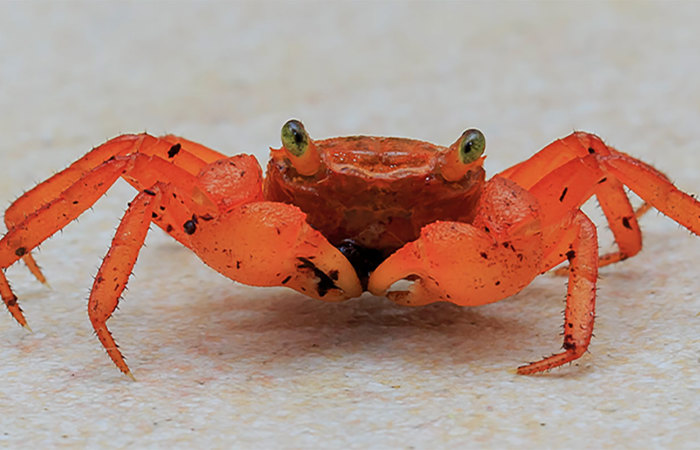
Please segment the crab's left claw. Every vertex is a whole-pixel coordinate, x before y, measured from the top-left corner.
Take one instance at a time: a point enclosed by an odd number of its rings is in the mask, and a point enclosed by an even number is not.
[[[536,201],[514,183],[502,178],[494,178],[485,185],[477,210],[477,216],[472,224],[456,222],[435,222],[424,227],[418,239],[405,245],[383,262],[371,275],[368,288],[374,295],[385,295],[397,303],[414,306],[440,301],[446,301],[465,306],[473,306],[493,302],[514,294],[524,288],[539,272],[542,254],[541,230],[536,211]],[[413,284],[406,290],[393,284],[402,279]]]
[[[486,232],[469,224],[454,222],[438,222],[424,227],[418,240],[407,244],[384,261],[370,277],[368,290],[376,295],[385,295],[391,300],[402,305],[417,306],[439,301],[451,302],[463,306],[473,306],[493,302],[514,294],[528,284],[536,276],[540,257],[536,244],[522,241],[518,242],[496,240]],[[398,282],[413,283],[403,288]]]

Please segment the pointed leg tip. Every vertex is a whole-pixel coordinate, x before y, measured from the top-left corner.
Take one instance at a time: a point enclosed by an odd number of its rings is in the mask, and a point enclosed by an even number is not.
[[[31,253],[27,253],[29,254],[24,255],[22,259],[34,277],[41,283],[45,285],[48,284],[46,279]]]
[[[21,324],[23,328],[27,330],[28,332],[33,333],[33,331],[27,323],[26,322],[22,324]]]
[[[124,374],[128,377],[134,382],[138,381],[136,379],[129,369],[127,368]]]
[[[533,370],[530,366],[533,364],[529,364],[527,365],[521,366],[515,369],[513,372],[518,375],[532,375],[540,373],[540,370]]]

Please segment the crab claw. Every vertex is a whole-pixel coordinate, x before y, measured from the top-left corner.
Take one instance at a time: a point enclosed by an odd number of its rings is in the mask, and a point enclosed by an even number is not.
[[[378,267],[369,280],[369,291],[376,295],[385,295],[394,302],[404,305],[417,306],[439,301],[446,301],[465,306],[474,306],[493,302],[514,294],[528,284],[536,276],[540,257],[538,246],[525,240],[501,242],[488,233],[471,225],[457,222],[436,222],[423,228],[419,239],[406,245],[393,254]],[[400,279],[413,284],[406,289],[392,290]]]
[[[435,222],[424,227],[418,239],[405,245],[383,262],[370,277],[368,289],[375,295],[385,295],[397,303],[414,306],[439,301],[446,301],[465,306],[474,306],[493,302],[514,294],[524,288],[540,271],[543,250],[541,228],[536,212],[536,201],[510,181],[496,177],[486,184],[477,210],[477,214],[472,224],[457,222]],[[398,280],[414,281],[408,290],[390,290]]]
[[[280,203],[263,201],[240,205],[211,220],[199,219],[190,237],[194,250],[203,261],[224,275],[241,283],[258,286],[283,286],[291,288],[311,297],[330,302],[340,301],[361,295],[362,291],[360,282],[351,264],[323,235],[308,224],[304,213],[294,206]]]

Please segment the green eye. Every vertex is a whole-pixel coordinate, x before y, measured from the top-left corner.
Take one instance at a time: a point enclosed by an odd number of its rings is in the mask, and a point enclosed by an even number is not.
[[[485,147],[485,138],[482,132],[476,129],[470,129],[463,132],[459,147],[459,157],[462,162],[466,164],[475,161],[484,153]]]
[[[281,140],[284,147],[295,156],[299,157],[305,153],[308,147],[309,141],[308,135],[302,123],[295,119],[293,119],[286,122],[282,128],[281,133]]]

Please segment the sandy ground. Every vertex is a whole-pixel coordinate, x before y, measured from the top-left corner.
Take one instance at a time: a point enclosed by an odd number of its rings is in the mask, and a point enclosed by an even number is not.
[[[109,323],[138,381],[133,382],[116,371],[94,336],[85,311],[87,292],[121,215],[135,192],[121,181],[95,207],[42,246],[37,256],[53,288],[41,287],[19,263],[6,270],[34,331],[28,334],[5,315],[0,322],[0,446],[310,448],[450,448],[537,445],[548,447],[694,447],[700,439],[700,279],[697,268],[700,240],[654,211],[642,219],[646,247],[639,256],[601,271],[595,336],[588,354],[572,365],[535,378],[514,375],[514,367],[560,349],[565,279],[546,274],[509,300],[482,307],[461,308],[443,303],[409,310],[368,295],[342,304],[324,304],[284,289],[256,289],[239,285],[214,273],[158,229],[151,231],[120,309]],[[290,117],[302,118],[313,137],[362,134],[407,136],[444,144],[452,143],[466,127],[479,127],[487,136],[489,175],[527,157],[552,140],[576,129],[589,130],[666,172],[685,191],[700,193],[700,36],[698,3],[360,3],[85,3],[0,3],[0,199],[5,205],[100,142],[124,132],[178,133],[230,154],[246,151],[265,161],[268,147],[279,145],[279,127]],[[610,246],[610,237],[595,205],[586,209],[601,225],[602,247]]]

